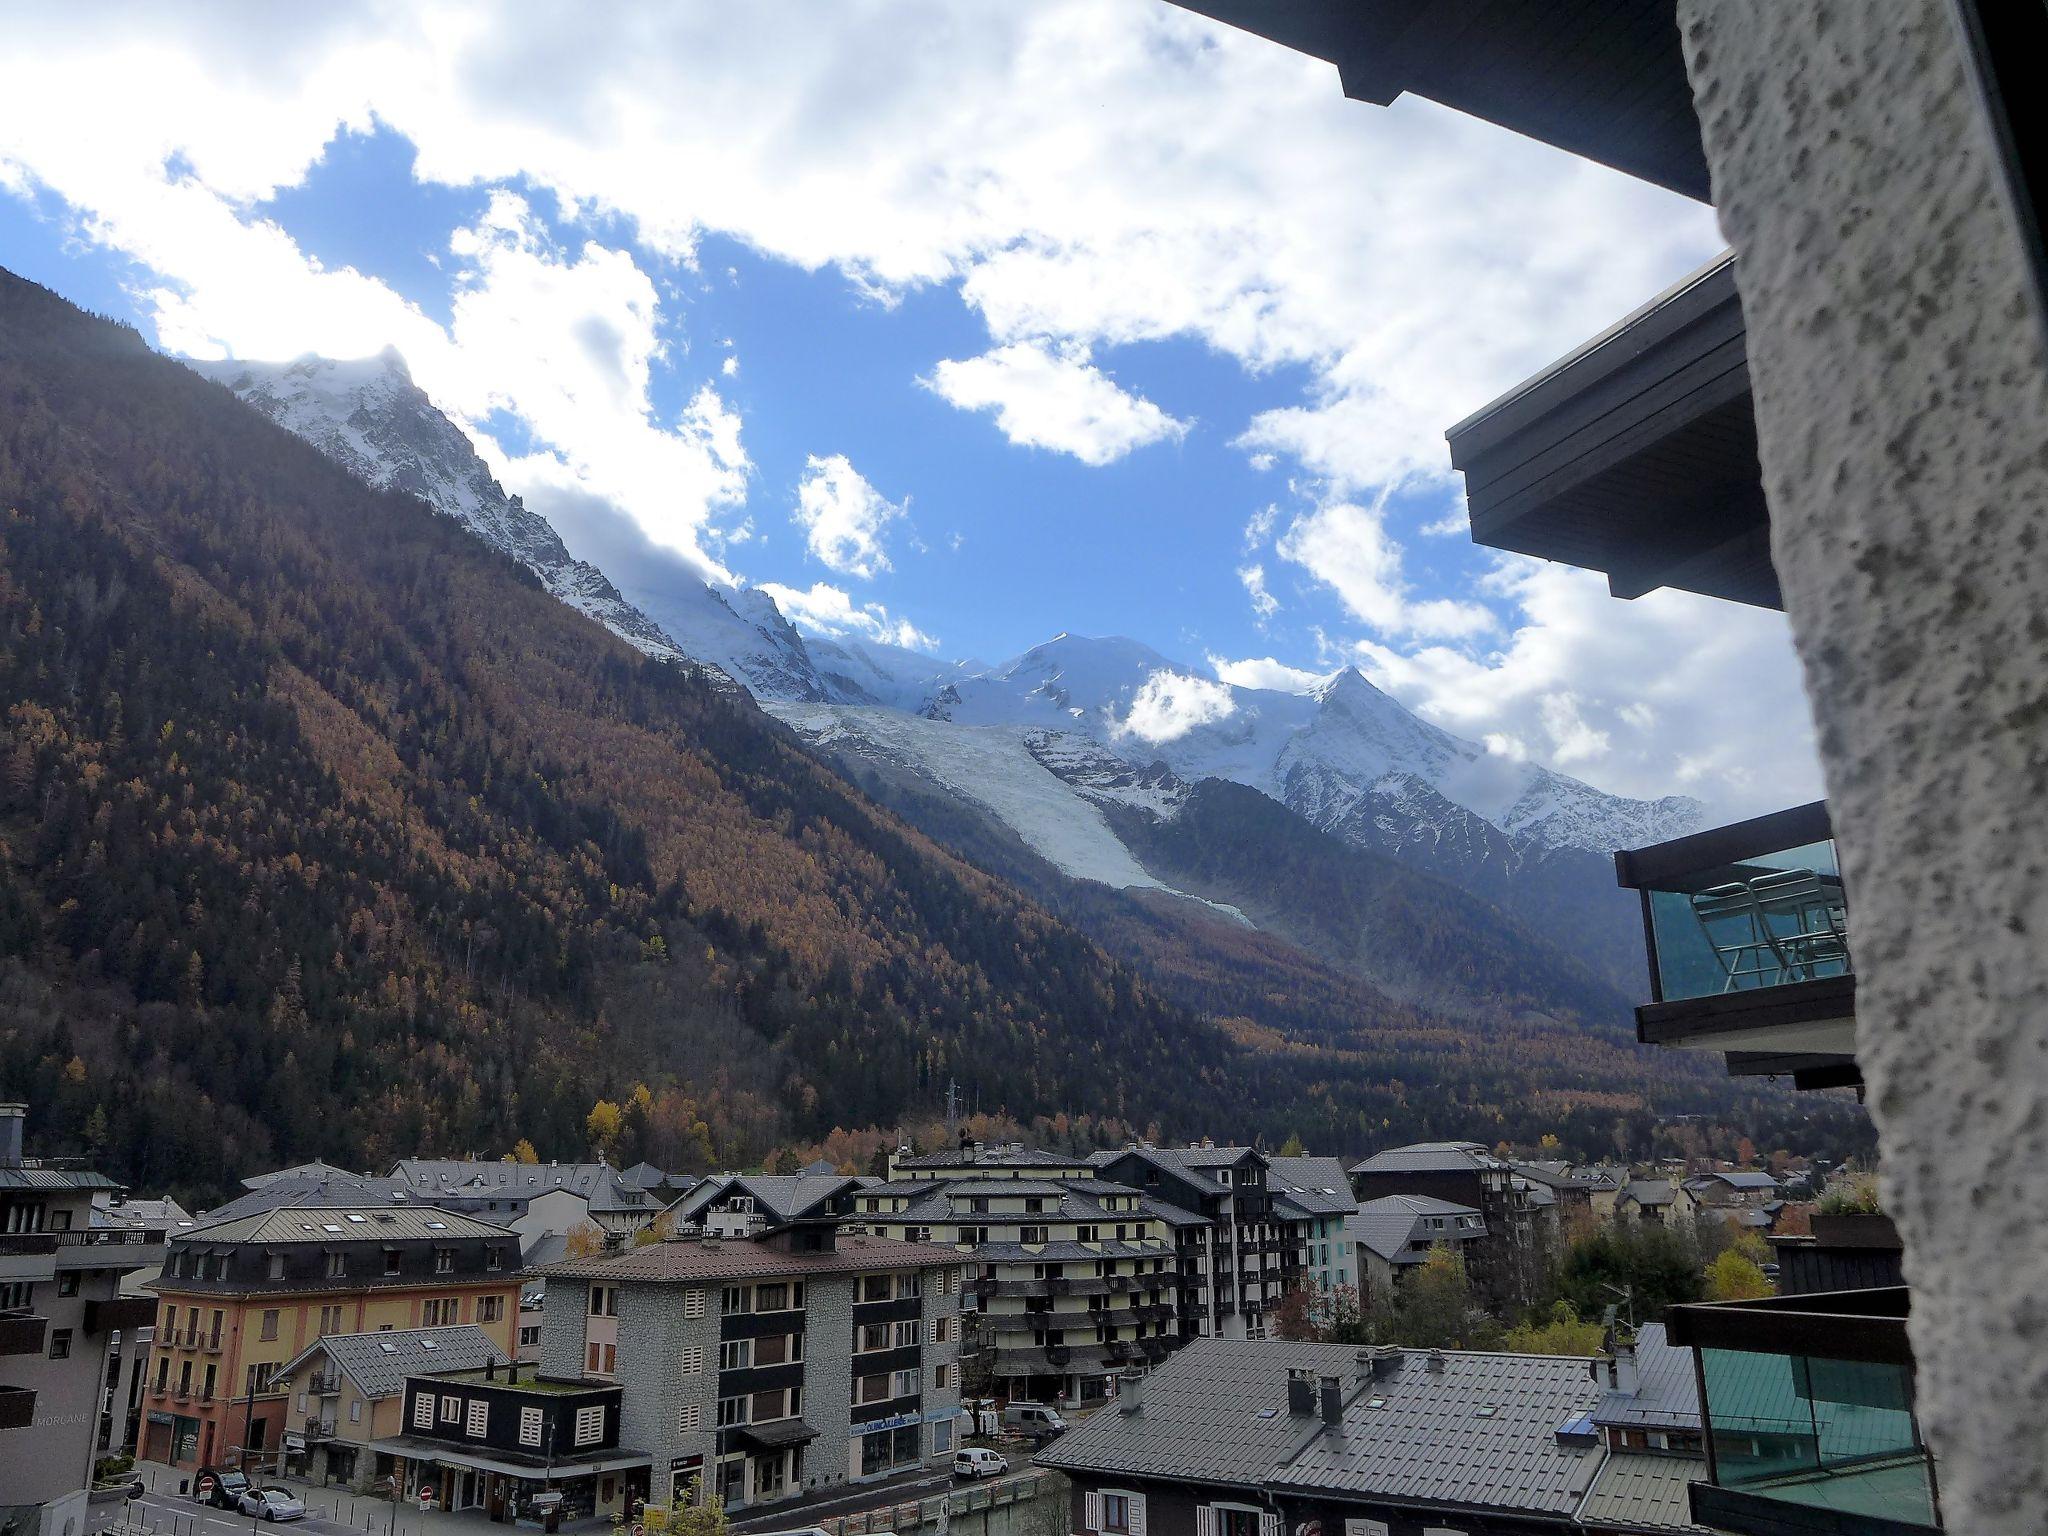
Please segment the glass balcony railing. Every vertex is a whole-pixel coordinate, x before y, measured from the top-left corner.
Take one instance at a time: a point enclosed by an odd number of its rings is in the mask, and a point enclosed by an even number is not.
[[[1900,1536],[1942,1529],[1935,1461],[1923,1442],[1913,1406],[1914,1372],[1905,1332],[1906,1292],[1894,1289],[1773,1298],[1763,1302],[1674,1308],[1671,1337],[1696,1349],[1710,1478],[1692,1491],[1694,1519],[1710,1528],[1741,1533],[1852,1532]]]
[[[1848,934],[1847,905],[1834,839],[1829,835],[1825,804],[1816,804],[1618,856],[1621,882],[1642,892],[1650,944],[1652,978],[1657,1002],[1727,995],[1850,975],[1853,969]]]

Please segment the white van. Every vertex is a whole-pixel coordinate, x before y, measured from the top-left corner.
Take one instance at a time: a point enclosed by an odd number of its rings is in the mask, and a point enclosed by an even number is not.
[[[1003,1427],[1029,1435],[1050,1436],[1064,1433],[1068,1426],[1059,1413],[1049,1405],[1032,1402],[1012,1402],[1004,1408],[1002,1417]]]
[[[957,1450],[953,1458],[953,1472],[956,1477],[975,1479],[998,1476],[1008,1471],[1009,1465],[1006,1458],[991,1449],[970,1447]]]

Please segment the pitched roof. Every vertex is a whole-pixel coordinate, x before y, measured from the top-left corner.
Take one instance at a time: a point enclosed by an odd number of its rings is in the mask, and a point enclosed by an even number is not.
[[[1624,1192],[1624,1197],[1638,1204],[1649,1206],[1669,1204],[1674,1200],[1674,1188],[1670,1180],[1639,1180],[1632,1180]]]
[[[1201,1338],[1191,1341],[1151,1373],[1138,1390],[1135,1413],[1120,1403],[1098,1412],[1037,1456],[1040,1464],[1066,1470],[1232,1485],[1315,1489],[1346,1497],[1568,1515],[1584,1496],[1603,1457],[1599,1449],[1560,1444],[1556,1428],[1587,1413],[1601,1395],[1585,1358],[1442,1351],[1439,1370],[1420,1351],[1386,1357],[1376,1375],[1368,1354],[1351,1346]],[[1286,1379],[1292,1369],[1340,1379],[1343,1402],[1339,1426],[1328,1430],[1316,1414],[1289,1414]]]
[[[292,1168],[244,1182],[250,1186],[248,1192],[202,1214],[201,1220],[208,1223],[279,1209],[286,1206],[367,1209],[373,1206],[396,1208],[412,1202],[411,1192],[403,1182],[386,1177],[331,1171],[318,1172]]]
[[[1331,1157],[1275,1155],[1269,1158],[1268,1188],[1277,1197],[1283,1197],[1311,1215],[1348,1214],[1358,1209],[1347,1174],[1340,1160]]]
[[[585,1199],[592,1210],[612,1212],[643,1210],[653,1212],[657,1207],[643,1189],[631,1183],[607,1163],[525,1164],[502,1161],[414,1158],[397,1160],[390,1173],[416,1198],[505,1198],[529,1200],[562,1189]]]
[[[1421,1263],[1425,1255],[1414,1252],[1413,1245],[1419,1240],[1448,1240],[1454,1237],[1476,1238],[1486,1236],[1483,1220],[1474,1228],[1460,1229],[1449,1219],[1462,1217],[1479,1218],[1481,1213],[1475,1208],[1431,1197],[1395,1194],[1364,1202],[1343,1224],[1347,1239],[1361,1244],[1392,1264]],[[1446,1217],[1448,1225],[1437,1232],[1423,1226],[1428,1217]]]
[[[686,1221],[732,1194],[751,1196],[759,1213],[777,1222],[792,1221],[816,1212],[818,1208],[848,1189],[865,1189],[881,1182],[875,1179],[817,1170],[817,1165],[796,1175],[721,1174],[706,1176],[667,1208]]]
[[[252,1175],[240,1181],[245,1189],[255,1190],[277,1181],[296,1178],[313,1179],[360,1177],[351,1171],[318,1159]]]
[[[1463,1171],[1501,1168],[1505,1166],[1484,1146],[1475,1142],[1442,1141],[1417,1143],[1383,1150],[1353,1165],[1349,1172],[1370,1174],[1393,1172]]]
[[[964,1256],[952,1248],[842,1232],[833,1251],[793,1252],[770,1243],[747,1238],[669,1240],[630,1247],[613,1253],[568,1260],[539,1269],[540,1276],[622,1282],[669,1283],[903,1269],[963,1264]]]
[[[1615,1529],[1631,1532],[1646,1530],[1705,1531],[1691,1522],[1687,1485],[1707,1478],[1707,1467],[1703,1458],[1678,1454],[1629,1452],[1608,1455],[1579,1511],[1580,1522],[1596,1530]]]
[[[984,1146],[940,1150],[925,1154],[895,1157],[893,1165],[898,1169],[912,1170],[946,1168],[972,1165],[1014,1167],[1075,1168],[1089,1166],[1091,1158],[1085,1155],[1062,1155],[1041,1150],[1009,1145]]]
[[[379,1399],[398,1395],[407,1376],[480,1369],[491,1363],[504,1364],[507,1358],[477,1325],[468,1325],[330,1335],[315,1341],[277,1371],[279,1376],[289,1376],[318,1354],[327,1354],[367,1398]]]
[[[1632,1393],[1609,1389],[1593,1415],[1597,1424],[1696,1430],[1701,1427],[1696,1378],[1691,1351],[1668,1344],[1663,1323],[1644,1324],[1635,1340],[1637,1387]]]
[[[1748,1170],[1714,1171],[1685,1180],[1688,1187],[1713,1182],[1720,1182],[1734,1189],[1746,1190],[1777,1189],[1780,1181],[1767,1172]]]
[[[399,1239],[435,1239],[513,1236],[508,1230],[465,1214],[427,1206],[402,1208],[378,1207],[356,1210],[341,1208],[300,1208],[290,1206],[206,1223],[173,1235],[172,1242],[205,1245],[241,1243],[276,1245],[299,1243],[329,1245],[342,1242],[383,1242]]]
[[[1444,1351],[1438,1370],[1427,1353],[1409,1352],[1387,1376],[1349,1389],[1338,1432],[1320,1434],[1274,1475],[1278,1486],[1427,1503],[1565,1514],[1577,1508],[1604,1456],[1598,1448],[1560,1443],[1557,1428],[1588,1414],[1602,1394],[1585,1357]]]

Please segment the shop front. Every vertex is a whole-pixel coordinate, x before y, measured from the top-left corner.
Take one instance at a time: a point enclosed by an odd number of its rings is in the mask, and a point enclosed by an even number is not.
[[[373,1442],[369,1449],[388,1462],[404,1503],[459,1514],[467,1511],[493,1522],[531,1521],[550,1527],[593,1517],[627,1516],[649,1497],[651,1458],[626,1451],[610,1450],[592,1454],[530,1459],[485,1451],[458,1450],[405,1436]]]

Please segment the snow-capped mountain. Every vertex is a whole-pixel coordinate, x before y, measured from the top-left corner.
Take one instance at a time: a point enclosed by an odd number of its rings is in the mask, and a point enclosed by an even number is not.
[[[1612,795],[1539,764],[1492,752],[1422,719],[1350,668],[1299,692],[1239,687],[1210,679],[1133,639],[1060,635],[1003,663],[950,662],[894,645],[800,634],[766,592],[666,574],[615,581],[571,555],[548,522],[502,489],[465,434],[412,382],[400,357],[390,352],[353,363],[310,358],[287,364],[205,363],[193,365],[372,484],[417,495],[538,575],[550,591],[651,656],[685,658],[721,671],[824,752],[925,784],[999,823],[1065,875],[1117,887],[1176,891],[1131,850],[1132,815],[1170,822],[1192,785],[1215,778],[1253,788],[1344,843],[1440,874],[1581,952],[1606,945],[1608,970],[1638,939],[1626,932],[1605,860],[1612,850],[1662,840],[1696,827],[1701,807],[1683,796],[1641,801]]]

